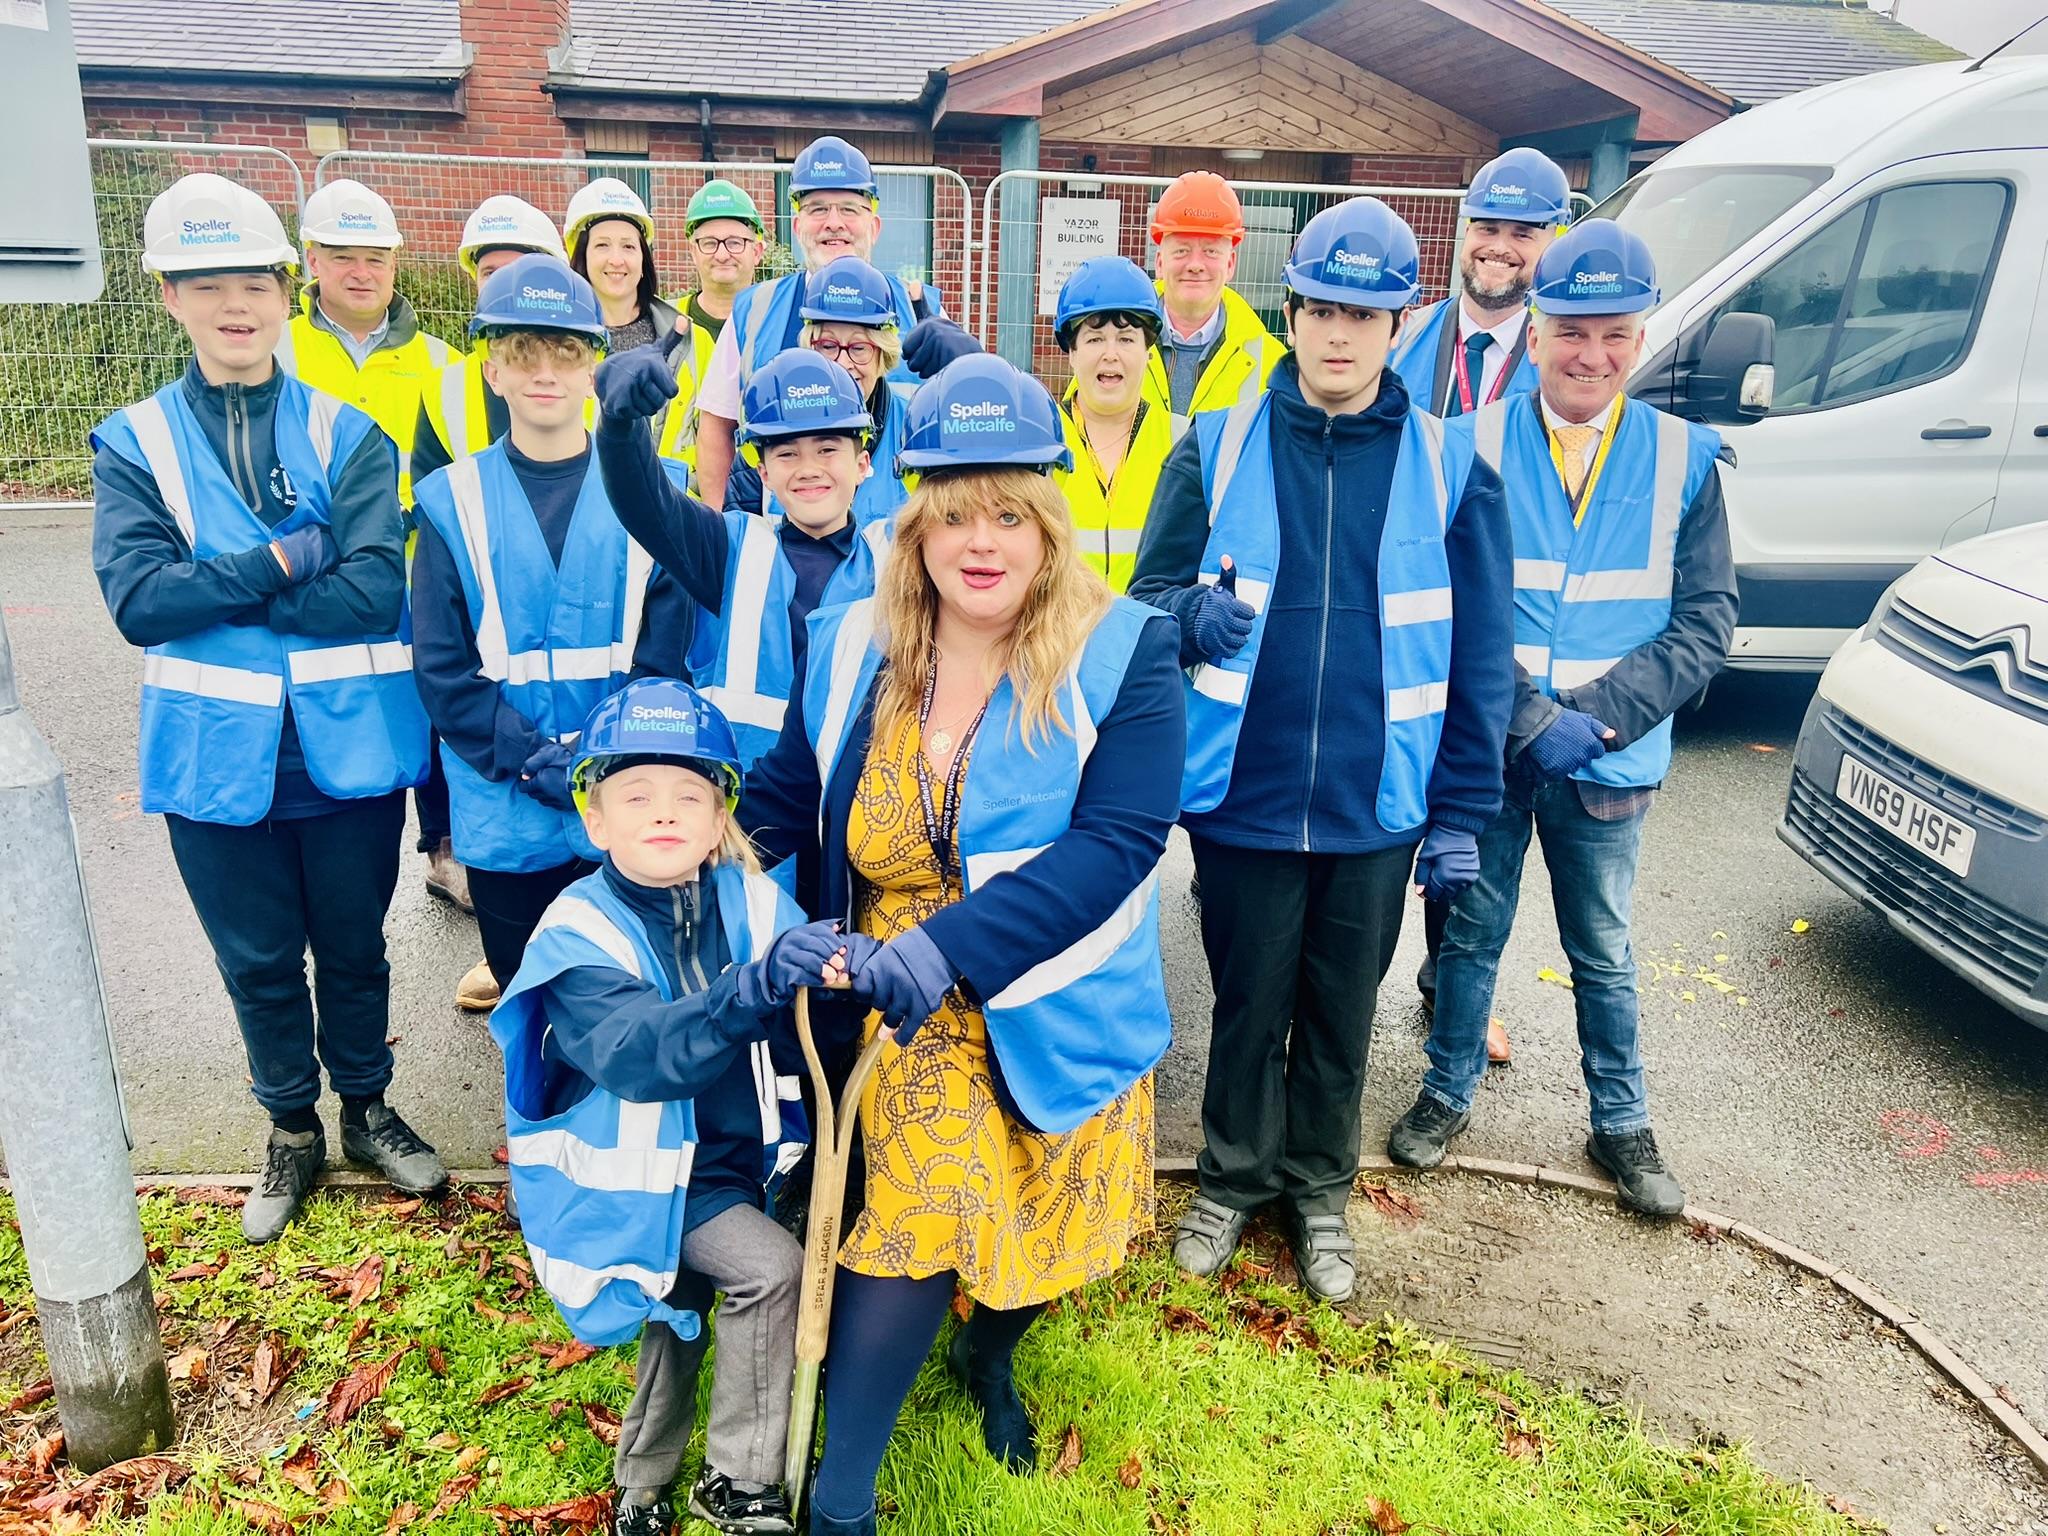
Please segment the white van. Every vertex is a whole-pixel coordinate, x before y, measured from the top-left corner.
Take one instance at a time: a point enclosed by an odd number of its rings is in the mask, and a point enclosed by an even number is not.
[[[1664,300],[1648,321],[1646,355],[1631,394],[1719,425],[1739,462],[1724,480],[1742,601],[1730,665],[1765,670],[1816,670],[1868,616],[1883,590],[1927,554],[1980,534],[2048,517],[2048,295],[2042,265],[2048,242],[2048,59],[2005,57],[1903,69],[1837,82],[1742,113],[1673,150],[1594,209],[1642,236],[1656,258]],[[1766,331],[1756,320],[1730,325],[1710,352],[1714,327],[1728,314],[1767,317],[1774,325],[1775,399],[1761,417],[1737,403],[1737,385]]]

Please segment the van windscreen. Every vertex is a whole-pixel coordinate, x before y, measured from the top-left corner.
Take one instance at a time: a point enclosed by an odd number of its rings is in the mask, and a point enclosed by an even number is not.
[[[1684,291],[1698,277],[1827,179],[1831,172],[1828,167],[1770,166],[1766,167],[1654,167],[1625,185],[1592,211],[1591,216],[1611,218],[1644,240],[1656,263],[1660,289],[1667,300]]]

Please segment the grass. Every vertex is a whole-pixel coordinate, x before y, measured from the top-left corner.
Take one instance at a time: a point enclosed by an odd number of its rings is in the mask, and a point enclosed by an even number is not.
[[[933,1359],[917,1382],[882,1475],[883,1530],[895,1536],[1228,1533],[1232,1536],[1366,1536],[1408,1530],[1464,1536],[1844,1536],[1858,1528],[1805,1489],[1774,1482],[1738,1449],[1661,1446],[1627,1414],[1484,1367],[1392,1320],[1348,1320],[1273,1282],[1286,1261],[1253,1249],[1217,1284],[1182,1279],[1159,1247],[1146,1247],[1121,1274],[1057,1304],[1019,1351],[1020,1383],[1041,1430],[1041,1474],[1020,1480],[996,1469],[979,1447],[978,1421]],[[432,1520],[436,1535],[601,1528],[609,1485],[608,1431],[632,1394],[631,1350],[581,1354],[524,1268],[523,1248],[484,1190],[468,1189],[436,1205],[321,1195],[275,1247],[244,1247],[232,1206],[155,1192],[142,1205],[182,1438],[165,1462],[85,1486],[61,1461],[42,1472],[58,1422],[51,1402],[15,1406],[44,1376],[18,1233],[0,1222],[0,1533],[115,1529],[159,1536],[305,1532],[371,1536]],[[330,1409],[345,1380],[397,1355],[385,1389],[336,1427]],[[265,1402],[255,1378],[258,1350],[279,1351],[291,1371]]]

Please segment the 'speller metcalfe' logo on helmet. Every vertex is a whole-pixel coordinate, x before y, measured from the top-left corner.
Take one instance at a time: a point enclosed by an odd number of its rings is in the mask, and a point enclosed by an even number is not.
[[[339,227],[345,230],[376,231],[378,221],[374,215],[366,212],[345,211],[339,216],[338,223]]]
[[[1379,255],[1359,252],[1353,252],[1339,248],[1331,252],[1326,260],[1326,266],[1337,269],[1336,275],[1376,280],[1382,272],[1382,261]]]
[[[181,245],[197,246],[241,243],[242,235],[229,220],[220,218],[182,221],[178,239]]]
[[[784,393],[785,406],[795,409],[815,409],[829,404],[834,391],[829,384],[791,385]]]
[[[856,287],[834,284],[827,284],[826,297],[831,300],[857,304],[862,300],[863,296],[860,289]]]
[[[534,304],[565,304],[569,298],[568,292],[553,288],[544,288],[528,285],[521,289],[520,297],[522,302]]]
[[[1488,195],[1491,200],[1526,202],[1528,194],[1525,187],[1516,185],[1495,183],[1489,185]]]
[[[630,716],[635,720],[665,720],[694,722],[698,717],[695,711],[678,709],[668,705],[651,706],[636,703],[630,706]]]
[[[512,216],[501,214],[492,214],[484,217],[478,221],[478,229],[483,232],[514,232],[517,228],[517,222]]]
[[[1009,406],[1004,402],[987,401],[970,404],[956,401],[949,405],[946,430],[950,434],[1012,433],[1018,430],[1016,421],[1010,418]]]
[[[825,160],[819,159],[812,162],[811,169],[814,174],[835,174],[842,173],[845,168],[844,163],[839,160]]]

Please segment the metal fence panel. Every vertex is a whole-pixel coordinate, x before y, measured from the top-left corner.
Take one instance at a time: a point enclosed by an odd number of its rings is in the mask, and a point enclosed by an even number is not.
[[[1058,393],[1069,377],[1064,357],[1054,339],[1050,313],[1040,313],[1041,236],[1046,199],[1069,197],[1114,201],[1118,206],[1116,251],[1153,272],[1155,251],[1148,235],[1151,210],[1173,178],[1087,172],[1004,171],[987,186],[983,202],[981,340],[1013,363],[1034,372]],[[1279,336],[1286,256],[1303,225],[1319,211],[1351,198],[1370,194],[1388,203],[1415,230],[1420,248],[1424,300],[1445,296],[1454,278],[1463,187],[1426,188],[1232,181],[1245,213],[1247,228],[1232,285]],[[1590,199],[1574,193],[1574,203],[1590,207]]]
[[[93,139],[88,141],[106,286],[100,299],[89,304],[0,306],[0,501],[75,505],[89,497],[90,432],[110,410],[144,397],[178,374],[189,351],[182,332],[162,308],[157,283],[140,269],[143,217],[150,201],[176,178],[197,171],[213,171],[242,182],[277,206],[289,230],[295,229],[306,188],[290,155],[268,146]]]

